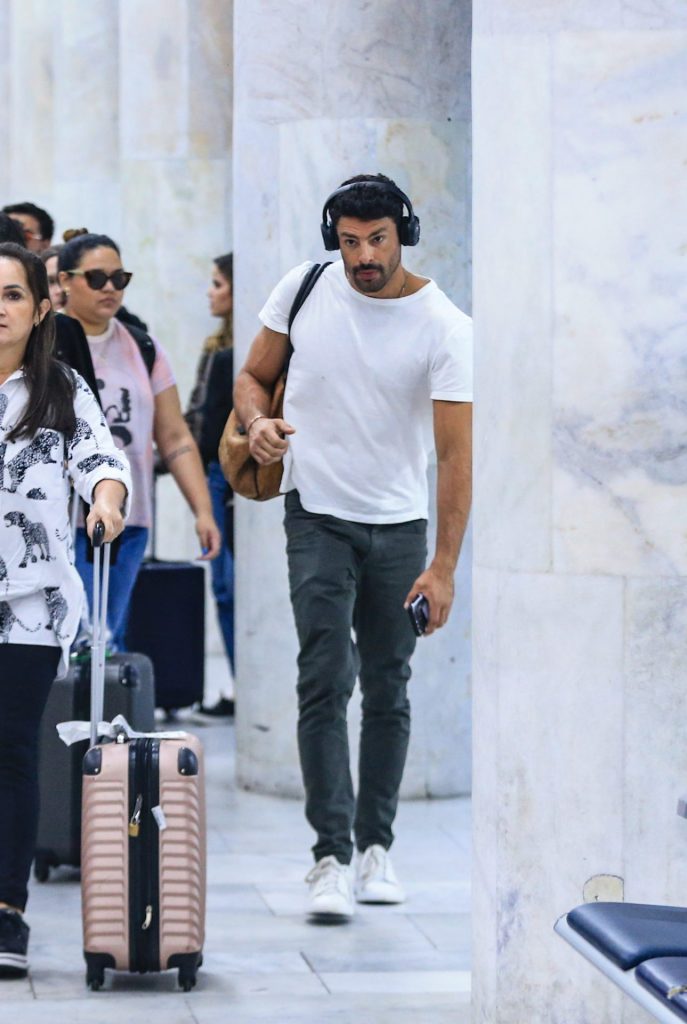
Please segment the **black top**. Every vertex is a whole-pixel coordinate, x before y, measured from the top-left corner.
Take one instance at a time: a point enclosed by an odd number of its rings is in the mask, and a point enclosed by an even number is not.
[[[147,324],[140,318],[125,307],[121,306],[115,315],[118,320],[128,327],[132,326],[142,331],[147,332],[148,328]]]
[[[200,430],[199,447],[204,463],[218,460],[218,451],[220,440],[233,405],[233,348],[218,350],[212,358],[207,385],[207,389]]]
[[[56,357],[76,370],[83,378],[89,386],[100,405],[100,398],[95,371],[87,339],[81,323],[77,319],[58,312],[55,316],[56,333],[55,352]]]

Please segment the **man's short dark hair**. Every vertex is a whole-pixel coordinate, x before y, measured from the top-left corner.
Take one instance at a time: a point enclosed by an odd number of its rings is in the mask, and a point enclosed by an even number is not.
[[[398,187],[394,181],[382,173],[357,175],[341,183],[340,187],[362,183],[360,188],[352,188],[345,193],[334,198],[329,206],[329,219],[335,227],[340,217],[344,216],[351,217],[364,221],[370,221],[386,217],[393,219],[399,230],[403,213],[403,202],[393,190]],[[374,182],[382,185],[386,184],[391,187],[388,192],[382,188],[364,188],[364,182]]]
[[[4,212],[0,212],[0,243],[8,242],[12,242],[26,248],[26,240],[20,224]]]
[[[53,236],[55,227],[53,219],[45,210],[30,202],[20,202],[22,203],[9,204],[3,207],[3,212],[9,215],[16,214],[30,215],[38,221],[40,228],[41,236],[44,241],[50,241]]]

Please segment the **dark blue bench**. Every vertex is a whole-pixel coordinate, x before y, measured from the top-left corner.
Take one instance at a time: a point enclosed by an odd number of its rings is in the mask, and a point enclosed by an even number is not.
[[[597,902],[582,905],[560,918],[555,926],[556,932],[659,1021],[672,1024],[679,1020],[687,1022],[687,908],[624,903]]]

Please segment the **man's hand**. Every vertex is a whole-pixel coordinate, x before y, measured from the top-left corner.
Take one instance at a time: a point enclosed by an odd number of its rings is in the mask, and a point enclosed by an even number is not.
[[[406,610],[414,598],[421,593],[425,596],[429,607],[429,618],[427,627],[424,635],[431,635],[435,630],[444,626],[448,618],[453,601],[454,593],[454,586],[453,573],[439,568],[432,564],[417,578],[407,595],[404,604]]]
[[[295,434],[295,429],[284,420],[261,416],[254,420],[249,429],[249,449],[251,454],[259,464],[266,465],[280,461],[288,449],[288,441],[285,435]]]

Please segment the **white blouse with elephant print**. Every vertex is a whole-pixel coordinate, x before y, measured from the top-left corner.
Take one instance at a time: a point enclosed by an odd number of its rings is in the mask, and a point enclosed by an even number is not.
[[[90,503],[96,483],[106,478],[121,481],[127,489],[127,509],[132,485],[126,457],[117,449],[95,398],[83,379],[75,373],[76,388],[74,402],[76,429],[71,439],[52,429],[40,429],[32,439],[7,440],[7,434],[20,419],[29,396],[22,369],[18,369],[0,387],[0,643],[61,646],[60,676],[66,672],[70,646],[78,629],[85,600],[83,586],[75,568],[69,510],[70,480],[83,499]]]

